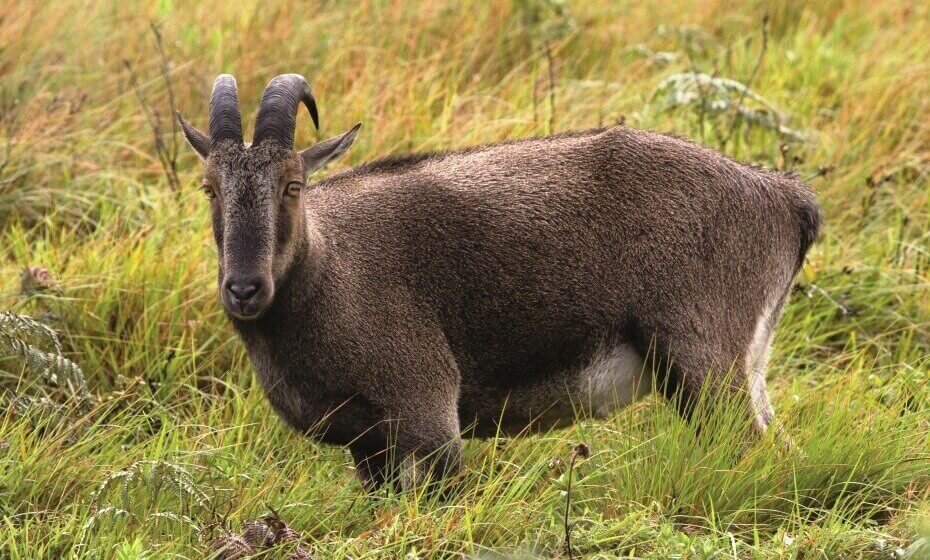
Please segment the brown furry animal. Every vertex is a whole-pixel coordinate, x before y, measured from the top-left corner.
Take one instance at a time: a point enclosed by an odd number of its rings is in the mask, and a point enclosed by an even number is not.
[[[275,77],[264,91],[252,145],[243,143],[235,81],[230,75],[217,77],[211,102],[210,137],[180,118],[186,137],[205,162],[203,189],[209,196],[218,253],[221,298],[274,409],[290,425],[327,442],[349,446],[363,481],[376,487],[411,459],[422,460],[434,475],[455,470],[460,462],[460,432],[479,435],[569,423],[579,411],[601,416],[657,385],[667,395],[679,394],[682,413],[688,416],[701,386],[748,397],[754,427],[761,432],[773,421],[764,375],[771,338],[794,277],[818,231],[821,213],[812,192],[793,176],[760,170],[732,161],[717,152],[677,138],[620,126],[476,147],[458,151],[410,155],[372,162],[308,186],[307,176],[347,152],[360,127],[299,152],[292,147],[297,107],[304,102],[317,122],[315,102],[304,77],[292,74]]]

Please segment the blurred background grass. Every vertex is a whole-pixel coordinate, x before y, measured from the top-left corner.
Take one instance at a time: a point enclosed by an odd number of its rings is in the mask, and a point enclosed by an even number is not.
[[[59,332],[66,356],[82,367],[95,399],[89,410],[58,400],[53,410],[10,407],[0,418],[0,556],[12,558],[90,557],[111,558],[203,557],[223,522],[234,528],[272,507],[305,536],[316,557],[390,558],[524,553],[548,557],[564,554],[565,469],[557,464],[580,440],[591,444],[593,457],[578,466],[571,507],[575,556],[689,558],[917,558],[930,509],[930,398],[927,387],[930,347],[930,8],[925,2],[744,2],[717,0],[678,2],[520,0],[479,2],[158,2],[12,1],[0,5],[0,308],[36,317]],[[698,438],[664,403],[648,399],[607,422],[583,422],[575,428],[522,440],[471,442],[463,492],[446,502],[407,495],[364,499],[342,450],[314,445],[280,427],[253,381],[250,366],[221,313],[215,289],[215,256],[206,209],[195,185],[199,164],[173,127],[173,107],[205,129],[211,80],[221,71],[236,74],[248,136],[263,85],[278,73],[299,72],[309,77],[320,105],[322,129],[300,116],[296,142],[302,146],[364,123],[352,153],[328,172],[376,157],[619,123],[682,135],[766,167],[795,170],[815,188],[827,214],[825,233],[808,258],[777,336],[770,377],[779,415],[806,456],[783,456],[767,440],[732,465],[738,428],[723,422],[714,438]],[[3,390],[24,395],[34,388],[17,364],[1,362]],[[20,282],[24,267],[47,268],[51,286],[38,290]]]

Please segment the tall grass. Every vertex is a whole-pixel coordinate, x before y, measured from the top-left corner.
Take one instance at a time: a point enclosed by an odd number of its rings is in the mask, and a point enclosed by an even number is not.
[[[587,442],[593,455],[574,467],[569,516],[575,557],[738,558],[918,558],[930,518],[930,157],[930,7],[913,2],[733,2],[726,0],[678,3],[521,1],[304,3],[276,0],[227,3],[15,1],[0,5],[0,309],[39,318],[58,333],[66,356],[81,367],[96,398],[88,410],[62,399],[56,414],[0,412],[0,558],[205,558],[213,536],[273,509],[305,537],[317,558],[423,558],[433,556],[564,556],[565,462],[575,443]],[[220,71],[237,75],[247,130],[266,80],[279,73],[297,71],[310,77],[321,108],[321,132],[300,117],[296,143],[306,144],[364,123],[351,154],[333,169],[391,153],[449,147],[620,122],[687,136],[764,166],[795,170],[816,189],[827,213],[827,230],[805,264],[777,335],[770,376],[779,418],[798,448],[785,454],[771,437],[743,450],[739,425],[728,412],[699,435],[659,399],[648,399],[605,421],[583,421],[571,429],[526,438],[470,441],[466,446],[466,472],[450,498],[409,494],[364,497],[342,449],[317,445],[283,429],[264,401],[240,345],[222,318],[215,293],[215,256],[202,197],[193,186],[199,165],[192,150],[179,146],[180,190],[173,189],[157,153],[151,122],[157,122],[164,146],[173,143],[170,94],[189,119],[205,126],[210,83]],[[699,103],[667,103],[668,95],[699,93],[687,77],[748,86],[754,97],[731,93],[721,111],[708,111]],[[19,272],[35,264],[51,271],[56,289],[22,292]],[[788,138],[763,119],[735,118],[733,109],[744,106],[777,114],[777,123],[805,136]],[[16,391],[25,372],[4,360],[3,390]],[[159,54],[153,24],[164,39],[164,55]]]

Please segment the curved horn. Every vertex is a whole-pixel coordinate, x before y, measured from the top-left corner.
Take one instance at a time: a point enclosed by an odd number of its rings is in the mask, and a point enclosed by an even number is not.
[[[214,146],[225,140],[232,140],[240,144],[243,142],[241,119],[236,82],[234,76],[227,74],[222,74],[216,78],[211,95],[210,108],[210,129],[211,145]]]
[[[253,140],[253,145],[259,145],[263,140],[274,139],[287,149],[293,149],[296,122],[296,116],[299,103],[303,102],[308,110],[316,128],[320,128],[316,104],[309,85],[303,76],[296,74],[284,74],[273,78],[264,90],[256,122],[256,128]]]

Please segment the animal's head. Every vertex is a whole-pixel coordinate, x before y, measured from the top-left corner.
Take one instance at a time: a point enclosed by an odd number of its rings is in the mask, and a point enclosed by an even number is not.
[[[307,178],[314,172],[343,155],[353,143],[360,125],[336,137],[300,151],[294,149],[294,139],[297,111],[301,103],[305,104],[315,125],[319,126],[316,104],[306,79],[296,73],[275,77],[265,89],[258,112],[253,142],[244,144],[236,82],[232,75],[219,75],[214,84],[210,105],[209,135],[203,133],[178,114],[180,124],[189,143],[205,162],[202,189],[211,207],[212,225],[218,251],[221,300],[230,314],[245,321],[259,317],[273,301],[276,283],[281,283],[307,242],[303,197],[307,189]]]

